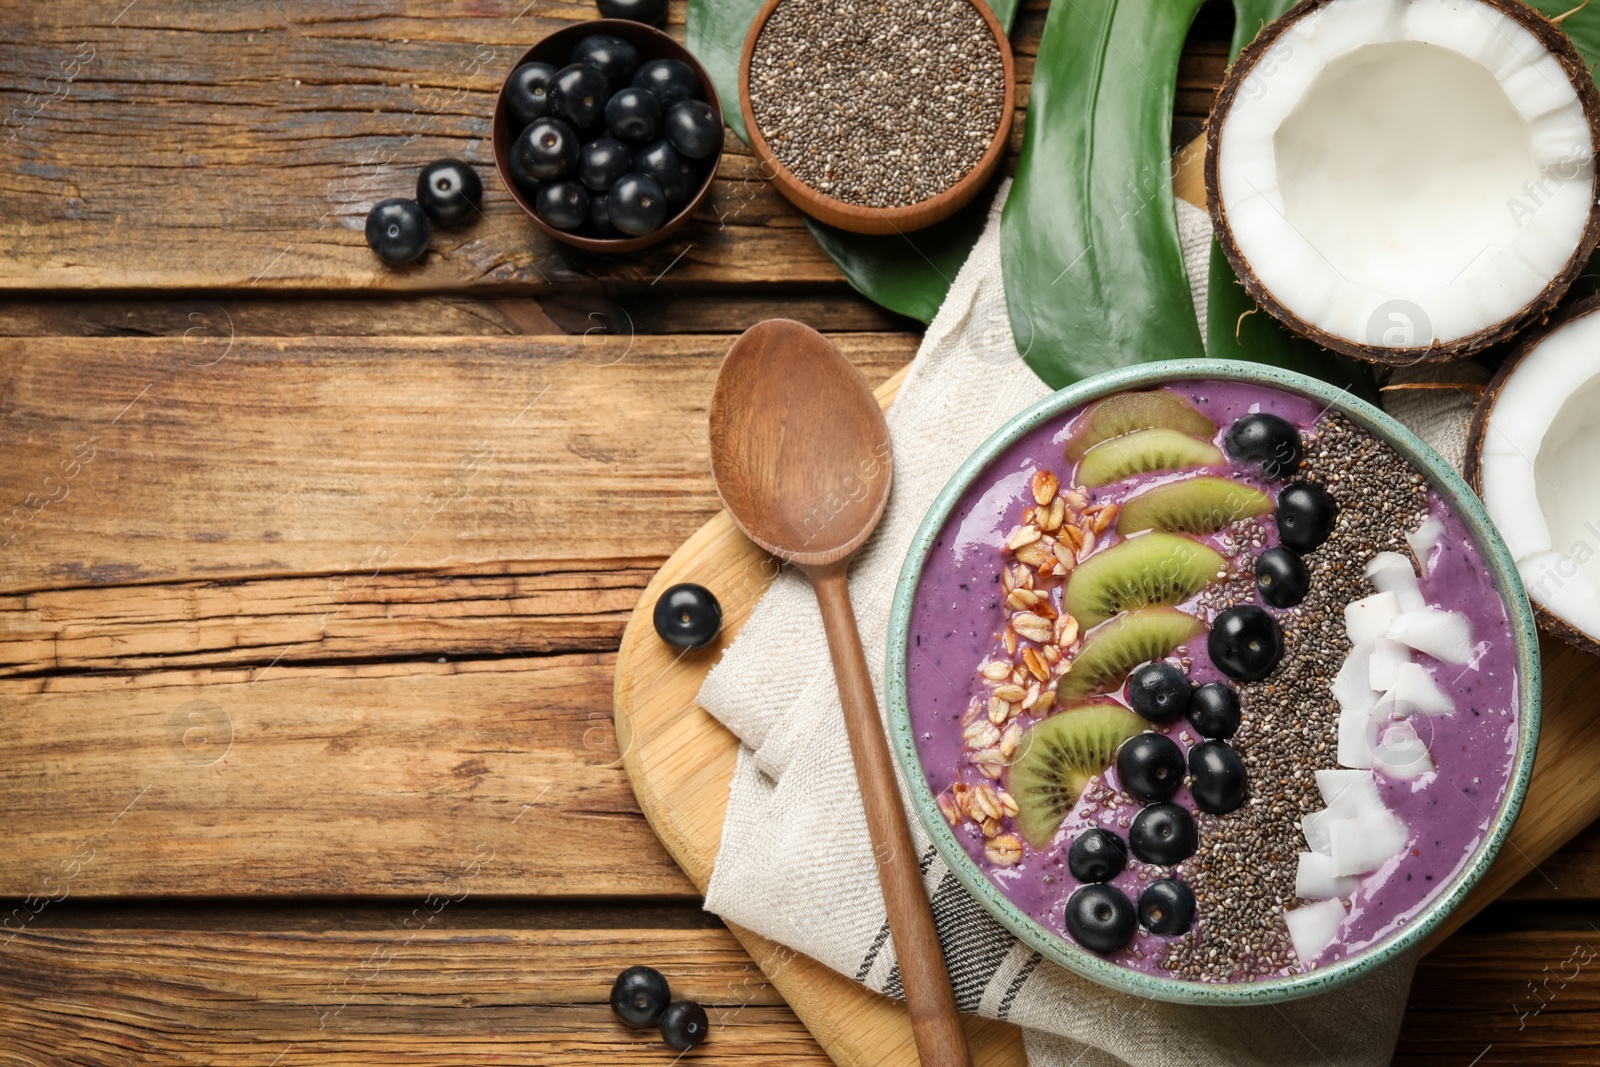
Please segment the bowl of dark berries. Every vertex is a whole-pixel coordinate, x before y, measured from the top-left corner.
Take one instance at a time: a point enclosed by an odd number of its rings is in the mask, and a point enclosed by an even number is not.
[[[1292,372],[1234,361],[1191,360],[1147,365],[1098,376],[1053,395],[1013,419],[969,458],[935,501],[912,543],[893,602],[885,679],[891,735],[921,820],[953,875],[999,921],[1048,959],[1114,989],[1175,1003],[1266,1004],[1324,992],[1380,968],[1433,932],[1487,870],[1518,816],[1532,771],[1540,714],[1539,654],[1531,612],[1512,560],[1475,495],[1435,452],[1393,419],[1345,391]]]
[[[501,87],[491,129],[497,170],[512,197],[544,231],[561,242],[590,251],[626,253],[663,240],[685,224],[708,193],[723,146],[723,112],[708,74],[686,49],[664,33],[642,23],[623,19],[599,19],[570,26],[546,37],[521,57]]]

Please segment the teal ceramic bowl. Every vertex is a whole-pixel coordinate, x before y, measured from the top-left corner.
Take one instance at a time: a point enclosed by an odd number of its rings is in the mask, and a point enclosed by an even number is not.
[[[889,630],[886,681],[888,715],[893,743],[922,823],[952,873],[997,920],[1044,957],[1102,985],[1131,994],[1177,1003],[1242,1006],[1281,1002],[1326,992],[1374,971],[1427,938],[1475,886],[1502,847],[1521,808],[1533,768],[1540,718],[1540,669],[1534,617],[1510,556],[1471,488],[1427,444],[1381,410],[1334,386],[1290,371],[1234,361],[1192,360],[1154,363],[1100,375],[1053,394],[1012,419],[968,458],[931,506],[912,543],[896,589]],[[1085,404],[1119,392],[1190,379],[1228,380],[1272,386],[1320,401],[1388,443],[1420,471],[1463,520],[1492,571],[1493,582],[1506,603],[1516,641],[1520,691],[1518,744],[1507,794],[1474,856],[1402,931],[1354,955],[1295,976],[1250,982],[1207,984],[1144,974],[1111,962],[1046,929],[1009,900],[968,855],[940,813],[922,767],[910,719],[907,689],[907,655],[913,602],[927,553],[962,496],[1004,450],[1044,423]]]

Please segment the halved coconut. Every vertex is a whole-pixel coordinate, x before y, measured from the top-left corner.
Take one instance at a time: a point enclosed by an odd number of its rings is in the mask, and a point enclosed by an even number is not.
[[[1502,367],[1481,400],[1469,432],[1467,473],[1513,557],[1541,624],[1550,632],[1580,648],[1600,655],[1600,466],[1600,313],[1600,296],[1575,303],[1554,325],[1529,341]]]
[[[1249,294],[1275,317],[1321,346],[1361,358],[1395,362],[1464,357],[1498,341],[1548,311],[1573,281],[1600,239],[1594,158],[1600,143],[1600,96],[1578,52],[1556,26],[1519,0],[1304,0],[1266,28],[1240,55],[1221,88],[1209,122],[1206,179],[1211,215],[1223,250]]]

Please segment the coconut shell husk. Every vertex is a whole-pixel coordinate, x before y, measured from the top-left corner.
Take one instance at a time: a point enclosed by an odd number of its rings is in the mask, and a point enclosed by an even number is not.
[[[1472,489],[1482,497],[1482,467],[1483,447],[1493,410],[1506,384],[1529,354],[1562,326],[1600,310],[1600,296],[1591,296],[1568,307],[1523,342],[1489,382],[1475,410],[1468,432],[1468,443],[1464,471]],[[1539,629],[1584,652],[1600,656],[1600,642],[1539,603],[1529,595]]]
[[[1563,268],[1536,297],[1515,314],[1476,333],[1448,342],[1435,342],[1423,347],[1396,348],[1370,345],[1334,335],[1301,318],[1280,303],[1255,274],[1234,239],[1219,188],[1218,151],[1223,122],[1246,79],[1283,33],[1299,20],[1341,0],[1303,0],[1267,26],[1241,52],[1222,84],[1207,123],[1205,181],[1213,228],[1226,257],[1248,294],[1266,311],[1296,333],[1327,349],[1369,362],[1394,365],[1468,358],[1506,340],[1526,327],[1546,321],[1552,309],[1582,271],[1600,241],[1600,211],[1593,206],[1600,188],[1600,93],[1584,61],[1566,34],[1538,11],[1519,0],[1473,0],[1501,12],[1525,27],[1557,59],[1574,87],[1590,127],[1592,158],[1596,161],[1589,220],[1579,244]]]

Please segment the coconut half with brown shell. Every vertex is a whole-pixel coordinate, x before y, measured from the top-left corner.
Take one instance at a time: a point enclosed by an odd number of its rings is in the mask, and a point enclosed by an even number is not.
[[[1577,276],[1600,238],[1594,159],[1600,144],[1600,95],[1577,50],[1556,25],[1518,0],[1304,0],[1272,23],[1241,53],[1221,88],[1209,122],[1205,175],[1214,228],[1225,254],[1248,293],[1268,312],[1320,346],[1360,358],[1395,363],[1467,357],[1545,315]]]
[[[1591,297],[1568,308],[1552,325],[1527,341],[1491,381],[1478,407],[1469,432],[1467,474],[1513,558],[1543,628],[1576,646],[1600,655],[1600,297]]]

